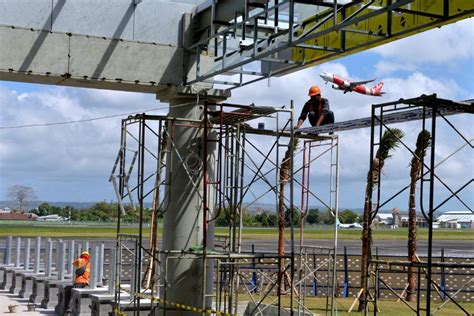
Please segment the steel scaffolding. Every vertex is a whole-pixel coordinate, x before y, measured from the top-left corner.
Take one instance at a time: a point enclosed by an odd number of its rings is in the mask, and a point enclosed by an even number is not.
[[[279,255],[274,251],[255,252],[243,249],[242,232],[244,228],[245,210],[262,202],[274,201],[276,210],[281,200],[286,210],[294,210],[294,184],[301,185],[307,195],[305,201],[315,198],[337,215],[337,136],[322,136],[298,133],[294,133],[292,106],[285,108],[261,107],[223,103],[219,104],[203,101],[196,109],[196,119],[179,119],[166,116],[139,114],[122,120],[121,145],[110,179],[116,192],[119,203],[119,216],[117,228],[117,279],[115,308],[135,314],[141,309],[160,310],[216,311],[233,314],[239,313],[239,297],[249,300],[255,305],[248,307],[257,310],[283,306],[281,295],[289,296],[289,301],[284,305],[293,311],[297,306],[300,311],[304,310],[302,293],[296,290],[297,259],[300,255],[295,247],[295,233],[293,223],[293,212],[290,213],[286,254]],[[173,179],[165,179],[163,175],[166,163],[162,157],[172,151],[176,152],[189,177],[197,188],[202,188],[197,212],[204,212],[202,227],[204,231],[203,240],[192,248],[173,251],[162,250],[158,241],[158,219],[163,213],[171,211],[166,208],[168,198],[166,187],[173,185]],[[167,284],[168,263],[173,260],[197,260],[202,260],[202,306],[189,306],[167,300]],[[321,197],[310,189],[309,171],[311,163],[326,156],[330,159],[330,188],[327,196]],[[199,151],[184,156],[177,152],[173,142],[173,129],[177,125],[200,130]],[[298,170],[294,170],[294,157],[302,152],[295,148],[293,138],[305,140],[306,152],[316,152],[315,156],[307,160]],[[123,221],[129,212],[139,212],[139,235],[127,235],[122,232]],[[152,200],[151,220],[151,239],[148,245],[142,232],[146,225],[144,219],[147,214],[145,202]],[[214,229],[215,221],[220,218],[228,222],[227,236],[219,236],[219,242],[215,243]],[[216,146],[214,173],[209,172],[205,162],[208,158],[207,147],[211,144]],[[120,277],[126,273],[122,261],[124,251],[130,255],[132,263],[130,281]],[[281,179],[284,151],[290,152],[288,179]],[[307,172],[301,183],[293,176],[302,171]],[[123,291],[132,297],[126,305],[122,300]],[[251,127],[247,122],[259,119],[259,128]],[[334,269],[334,279],[328,282],[332,294],[335,275]],[[331,252],[331,260],[335,260],[335,245]],[[265,129],[263,124],[268,124],[271,128]],[[279,195],[285,186],[284,194]],[[130,282],[130,287],[124,285]]]
[[[441,175],[436,173],[436,168],[459,151],[458,148],[451,154],[438,161],[436,156],[440,153],[436,150],[437,136],[437,119],[441,119],[464,143],[463,147],[474,148],[472,140],[468,140],[456,126],[448,120],[445,114],[474,114],[474,105],[471,101],[459,102],[439,98],[434,94],[428,96],[424,95],[415,98],[373,105],[372,108],[370,170],[374,169],[374,156],[384,130],[390,131],[385,120],[387,116],[404,116],[408,113],[417,112],[422,115],[415,118],[421,120],[421,130],[428,130],[431,134],[431,145],[428,162],[425,161],[425,157],[417,157],[421,162],[420,193],[419,206],[428,226],[428,250],[426,263],[414,262],[384,262],[368,258],[367,265],[367,279],[374,277],[372,286],[367,285],[364,290],[373,298],[374,308],[374,316],[377,312],[377,285],[380,280],[378,273],[382,264],[392,266],[406,266],[417,267],[418,271],[417,304],[415,311],[418,315],[422,310],[426,311],[426,315],[431,315],[432,308],[431,304],[433,287],[437,292],[440,288],[432,278],[432,271],[435,266],[442,266],[446,263],[433,262],[433,225],[435,212],[450,200],[456,198],[469,212],[474,212],[471,206],[463,200],[459,194],[471,185],[474,180],[472,178],[458,188],[453,190],[443,179]],[[370,187],[377,183],[377,189],[369,194],[369,205],[374,205],[369,218],[369,227],[380,209],[410,187],[406,186],[384,201],[380,200],[383,187],[380,176],[375,184],[373,177],[369,177]],[[425,291],[426,305],[425,309],[420,308],[420,269],[424,269],[427,281]],[[439,185],[448,191],[450,195],[445,199],[435,205],[435,185]],[[414,156],[414,151],[401,139],[400,145]],[[368,290],[374,290],[375,294],[370,294]],[[466,264],[465,267],[472,268],[472,265]],[[460,305],[453,301],[460,308],[465,311]],[[376,126],[380,127],[376,133]],[[365,313],[369,313],[366,308]],[[449,294],[444,292],[445,296]]]

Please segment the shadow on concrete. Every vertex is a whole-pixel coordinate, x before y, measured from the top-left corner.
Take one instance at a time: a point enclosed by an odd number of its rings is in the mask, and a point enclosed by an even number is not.
[[[118,26],[117,30],[113,33],[113,38],[110,43],[92,75],[92,79],[99,79],[104,69],[110,58],[117,46],[120,41],[120,37],[125,29],[130,20],[134,14],[135,10],[135,5],[133,1],[132,1],[129,6]]]
[[[52,26],[56,17],[57,17],[63,8],[67,0],[58,0],[58,1],[52,11],[51,15],[46,21],[42,28],[42,30],[32,46],[21,66],[19,67],[19,71],[27,71],[44,42],[46,38],[50,32],[45,30],[49,27],[49,29],[52,30]]]

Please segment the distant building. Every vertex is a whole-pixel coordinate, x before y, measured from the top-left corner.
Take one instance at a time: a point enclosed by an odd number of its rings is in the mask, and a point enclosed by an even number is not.
[[[402,214],[398,208],[394,208],[391,213],[378,213],[375,218],[374,221],[379,225],[389,226],[394,229],[401,227],[408,227],[409,221],[409,217],[407,213]],[[426,227],[426,219],[420,215],[416,217],[417,227]]]
[[[41,216],[37,217],[36,221],[44,221],[57,222],[61,222],[66,220],[65,218],[60,216],[57,214],[53,214],[51,215]]]
[[[9,220],[15,221],[13,220],[21,221],[19,220],[26,221],[32,221],[36,220],[37,216],[36,214],[28,213],[14,213],[10,212],[8,213],[0,213],[0,220],[6,220],[11,221]]]
[[[474,213],[467,211],[449,211],[444,213],[438,217],[437,221],[442,228],[453,228],[457,229],[462,228],[474,228]]]
[[[8,207],[6,207],[2,209],[0,207],[0,214],[3,213],[11,213],[11,209]]]
[[[377,220],[379,225],[392,225],[394,221],[393,219],[393,215],[390,213],[378,213],[376,217]]]
[[[399,228],[402,224],[401,216],[399,208],[396,208],[392,209],[392,215],[393,219],[391,225],[392,225],[391,228],[394,229]]]
[[[417,214],[416,219],[416,226],[419,227],[427,227],[427,223],[424,217],[422,216],[418,216]],[[401,227],[405,227],[408,228],[409,224],[409,218],[408,214],[406,215],[402,215],[401,218]]]

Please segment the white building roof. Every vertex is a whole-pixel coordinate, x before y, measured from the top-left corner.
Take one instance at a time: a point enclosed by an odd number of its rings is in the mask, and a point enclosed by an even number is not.
[[[394,216],[390,213],[378,213],[377,215],[380,219],[385,220],[394,218],[392,217]]]
[[[443,214],[439,216],[437,220],[440,222],[456,221],[459,222],[474,222],[474,214],[469,211],[463,211],[459,212],[451,211]]]

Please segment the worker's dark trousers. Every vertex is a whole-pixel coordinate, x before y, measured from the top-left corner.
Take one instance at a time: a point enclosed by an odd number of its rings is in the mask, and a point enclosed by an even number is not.
[[[332,124],[335,122],[334,113],[331,111],[325,111],[323,114],[324,118],[321,124],[321,125]],[[312,126],[316,126],[316,125],[318,118],[315,112],[309,112],[308,115],[308,119],[311,125]]]
[[[75,285],[66,286],[64,289],[64,297],[65,307],[64,305],[65,310],[69,310],[69,305],[71,297],[71,294],[72,288],[84,288],[89,287],[85,284],[73,284]]]

